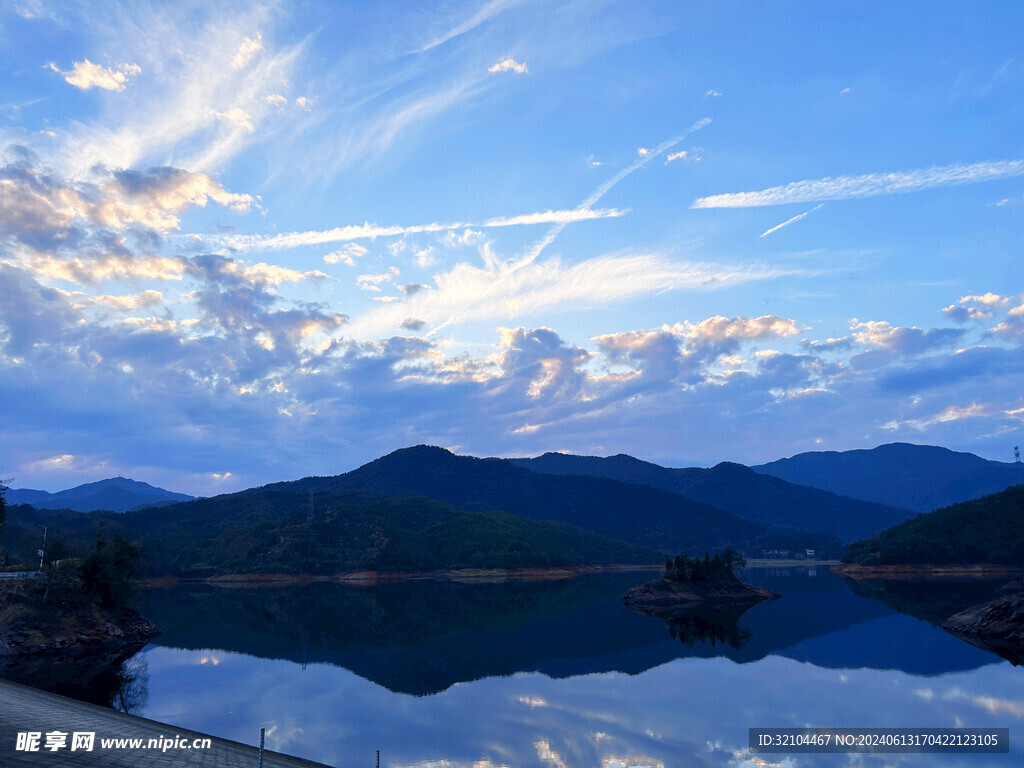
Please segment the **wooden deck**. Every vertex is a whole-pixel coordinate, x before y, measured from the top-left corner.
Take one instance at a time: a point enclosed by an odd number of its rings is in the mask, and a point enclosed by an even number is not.
[[[258,768],[258,747],[209,736],[0,680],[0,767],[15,768],[44,766],[113,768]],[[191,744],[194,739],[211,739],[209,749],[169,749],[165,751],[153,748],[102,748],[100,739],[142,739],[144,745],[161,738],[172,741],[177,737]],[[264,752],[264,768],[329,768],[323,764],[269,752]],[[42,732],[39,752],[20,751],[16,749],[18,732]],[[71,750],[71,735],[75,731],[96,733],[93,751]],[[66,748],[55,751],[45,750],[46,732],[59,731],[68,733]]]

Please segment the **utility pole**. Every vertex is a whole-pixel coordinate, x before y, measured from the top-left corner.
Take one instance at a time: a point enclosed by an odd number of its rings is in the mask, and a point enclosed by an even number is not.
[[[46,543],[47,531],[48,527],[37,523],[37,527],[42,527],[44,532],[43,537],[42,548],[38,550],[39,562],[39,570],[42,571]]]

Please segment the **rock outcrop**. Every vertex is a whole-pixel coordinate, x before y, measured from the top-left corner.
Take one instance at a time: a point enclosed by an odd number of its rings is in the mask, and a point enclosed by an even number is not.
[[[683,582],[661,578],[656,579],[629,590],[623,599],[625,605],[635,611],[665,619],[690,613],[694,608],[703,604],[732,605],[747,607],[779,598],[779,593],[746,584],[733,577],[713,581]]]
[[[1024,580],[1019,578],[1001,587],[1002,595],[986,603],[973,606],[952,616],[942,624],[943,628],[976,646],[995,653],[1017,665],[1024,664]]]

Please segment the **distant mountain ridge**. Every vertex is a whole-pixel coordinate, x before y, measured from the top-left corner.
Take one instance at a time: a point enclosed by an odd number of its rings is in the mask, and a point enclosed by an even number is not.
[[[6,494],[7,504],[28,504],[40,509],[69,509],[81,512],[100,510],[123,512],[147,506],[161,506],[174,503],[193,500],[192,496],[171,491],[120,476],[78,486],[54,493],[32,489],[9,489]]]
[[[847,542],[871,535],[912,516],[913,510],[868,502],[789,482],[773,476],[760,474],[741,464],[723,462],[712,468],[668,468],[623,454],[604,458],[555,453],[546,453],[536,458],[508,460],[513,464],[537,472],[555,475],[588,475],[653,486],[711,505],[731,514],[771,526],[783,526],[830,533]]]
[[[731,546],[742,548],[802,546],[839,549],[839,539],[832,534],[795,529],[784,525],[769,525],[747,518],[742,518],[701,501],[649,485],[581,474],[561,476],[533,471],[506,459],[457,456],[439,447],[419,446],[401,449],[344,474],[331,477],[310,477],[291,482],[272,484],[257,490],[299,493],[350,490],[364,490],[400,496],[422,496],[473,511],[502,510],[527,518],[554,520],[645,547],[664,551],[696,553]]]
[[[1020,467],[1012,463],[990,461],[969,453],[956,452],[941,447],[892,442],[867,450],[810,452],[752,467],[756,472],[777,477],[787,481],[873,502],[904,507],[925,512],[1001,491],[1012,485],[1024,482]]]

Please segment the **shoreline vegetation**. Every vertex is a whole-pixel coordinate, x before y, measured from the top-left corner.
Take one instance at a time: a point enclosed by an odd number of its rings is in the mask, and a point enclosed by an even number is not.
[[[984,579],[1004,577],[1012,577],[1024,574],[1024,565],[983,563],[965,563],[953,564],[919,563],[892,565],[865,565],[840,563],[829,568],[834,572],[851,579],[932,579],[936,580],[973,578]]]
[[[459,583],[486,583],[548,581],[571,579],[590,574],[659,571],[664,567],[660,564],[627,564],[582,565],[542,568],[490,569],[481,568],[426,571],[396,571],[368,570],[352,571],[334,574],[242,573],[202,577],[167,576],[139,579],[136,583],[145,588],[167,588],[188,584],[202,584],[225,587],[254,588],[283,585],[300,585],[316,583],[336,583],[363,586],[422,581],[449,581]]]

